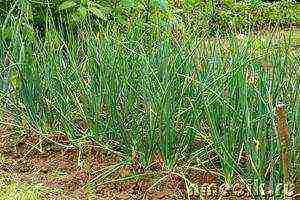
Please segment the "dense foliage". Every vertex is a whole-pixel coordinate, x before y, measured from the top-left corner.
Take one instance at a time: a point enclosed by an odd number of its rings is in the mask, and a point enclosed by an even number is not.
[[[4,0],[0,7],[0,11],[1,15],[0,19],[3,23],[7,17],[14,16],[19,16],[21,7],[26,5],[28,20],[39,30],[44,28],[46,21],[53,20],[58,30],[65,29],[67,25],[70,32],[78,31],[83,23],[88,23],[92,25],[94,31],[113,25],[120,27],[126,27],[129,21],[132,22],[139,21],[142,23],[153,23],[164,28],[168,28],[173,27],[178,24],[184,26],[186,30],[190,32],[208,30],[210,34],[214,35],[223,34],[229,31],[236,31],[243,32],[254,31],[269,27],[288,27],[291,23],[295,21],[295,7],[292,1],[288,0],[279,1],[272,4],[261,0],[234,1],[230,0],[207,1],[195,0],[149,0],[145,1],[133,0],[122,0],[100,1],[83,0],[79,1],[65,0],[57,0],[40,2],[20,0],[14,1]]]

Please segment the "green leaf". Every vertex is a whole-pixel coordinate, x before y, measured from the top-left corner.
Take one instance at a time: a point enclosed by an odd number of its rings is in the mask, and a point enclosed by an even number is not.
[[[87,0],[81,0],[80,2],[81,6],[87,7],[85,6],[87,6],[89,1]]]
[[[66,1],[62,3],[59,7],[59,10],[63,10],[74,7],[77,5],[74,1],[70,0],[68,1]]]
[[[105,10],[106,12],[110,9],[108,7],[100,5],[100,4],[90,1],[88,3],[88,7],[93,7],[103,10]]]
[[[87,8],[86,8],[82,6],[81,5],[78,9],[79,16],[83,18],[85,18],[87,16],[88,12]]]
[[[121,0],[121,5],[127,9],[132,8],[138,5],[138,3],[133,0]]]
[[[96,16],[104,20],[107,20],[107,16],[106,15],[107,13],[105,9],[100,9],[95,7],[91,7],[90,6],[89,11],[95,15]]]

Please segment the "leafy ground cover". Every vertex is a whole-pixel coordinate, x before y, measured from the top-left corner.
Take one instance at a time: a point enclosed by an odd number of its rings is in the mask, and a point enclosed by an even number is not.
[[[1,160],[0,167],[0,199],[216,199],[223,198],[256,199],[263,198],[287,199],[294,196],[296,163],[298,155],[295,149],[299,134],[297,120],[299,121],[299,49],[297,45],[297,30],[288,28],[293,22],[295,5],[287,0],[272,4],[256,1],[244,3],[222,2],[218,4],[213,1],[199,3],[191,1],[171,1],[166,5],[161,1],[137,2],[127,7],[112,1],[108,4],[86,1],[49,2],[41,4],[22,0],[4,3],[9,9],[3,11],[1,35],[0,61],[0,101],[2,105],[0,137]],[[245,24],[237,19],[238,15],[253,16]],[[35,10],[43,11],[39,16]]]

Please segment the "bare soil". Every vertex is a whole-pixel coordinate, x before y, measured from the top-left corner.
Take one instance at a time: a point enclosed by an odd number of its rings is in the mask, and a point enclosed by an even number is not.
[[[42,194],[42,199],[88,199],[107,200],[111,199],[128,200],[152,200],[207,199],[251,199],[250,194],[245,187],[240,184],[235,186],[235,191],[230,191],[225,188],[221,188],[217,176],[212,173],[193,171],[190,172],[186,180],[178,174],[170,170],[165,169],[162,158],[159,155],[149,168],[145,168],[139,160],[139,155],[133,155],[133,162],[125,165],[120,155],[104,150],[93,142],[88,142],[80,148],[72,147],[67,137],[62,134],[54,134],[50,135],[46,138],[42,138],[36,134],[32,133],[24,134],[22,138],[14,143],[11,134],[11,126],[5,125],[0,128],[0,151],[1,155],[0,166],[0,177],[2,184],[8,184],[12,180],[17,182],[31,184],[37,184],[42,185],[45,189]],[[11,119],[9,114],[6,115],[7,124],[11,124]],[[231,197],[233,192],[236,197]],[[186,183],[188,179],[191,183]]]

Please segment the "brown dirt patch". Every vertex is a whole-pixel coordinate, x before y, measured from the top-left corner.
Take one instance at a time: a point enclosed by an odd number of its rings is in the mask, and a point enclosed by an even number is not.
[[[85,144],[80,152],[78,148],[69,148],[63,147],[59,144],[67,145],[71,144],[68,139],[62,135],[51,135],[49,140],[42,139],[36,135],[30,133],[30,136],[24,136],[22,140],[18,143],[15,149],[5,154],[6,159],[0,163],[0,177],[10,179],[24,183],[35,184],[41,184],[48,190],[43,193],[43,199],[102,199],[139,200],[143,199],[148,200],[157,200],[188,199],[188,194],[190,199],[216,199],[220,198],[220,192],[213,190],[219,188],[218,178],[215,174],[201,173],[196,171],[190,172],[186,178],[194,185],[193,188],[187,188],[187,182],[181,175],[165,169],[161,156],[156,157],[156,161],[151,169],[147,169],[140,163],[138,155],[133,155],[134,159],[134,163],[123,164],[120,156],[116,154],[106,151],[98,147],[95,142],[89,142]],[[207,194],[203,196],[199,190],[206,191]],[[207,187],[205,190],[200,187]],[[244,197],[239,199],[246,199],[245,195]]]

